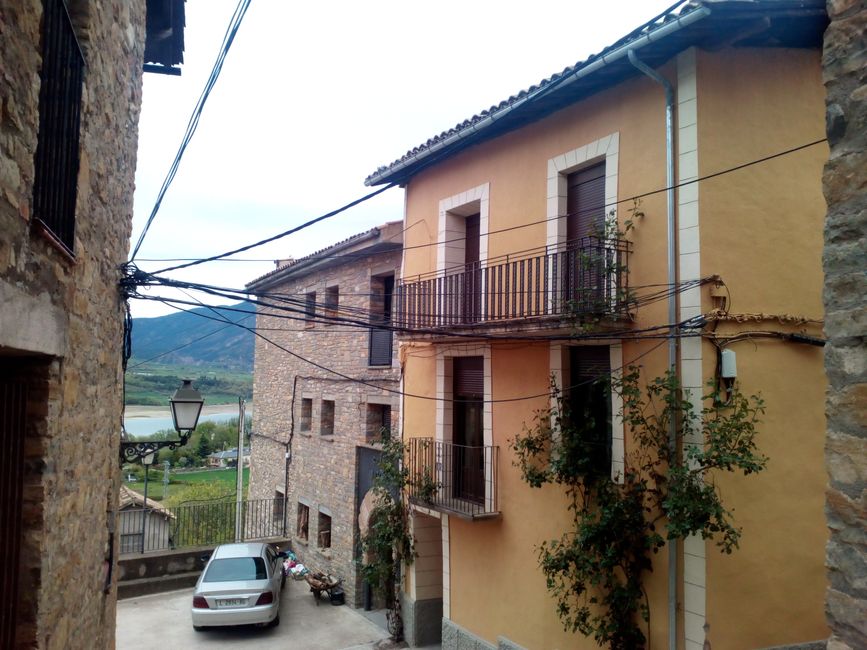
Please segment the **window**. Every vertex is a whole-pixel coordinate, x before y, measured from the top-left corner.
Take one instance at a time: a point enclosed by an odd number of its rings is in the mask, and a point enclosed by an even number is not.
[[[612,447],[612,431],[611,398],[608,387],[611,372],[610,361],[610,351],[608,346],[570,346],[568,350],[568,378],[564,377],[565,385],[565,416],[577,432],[581,434],[584,444],[577,448],[575,462],[585,467],[587,473],[609,475],[611,471]]]
[[[453,358],[453,455],[452,459],[454,496],[477,503],[484,503],[485,492],[484,485],[484,440],[483,423],[484,391],[484,358],[479,356]]]
[[[34,220],[51,239],[71,255],[74,247],[75,215],[79,166],[79,141],[84,61],[63,0],[44,0],[42,62],[39,108],[39,129],[35,163],[35,175],[33,205]]]
[[[276,523],[282,523],[284,517],[285,497],[282,491],[278,490],[275,490],[272,514],[272,520]]]
[[[372,326],[369,331],[369,355],[368,364],[374,366],[388,366],[392,365],[393,341],[393,332],[388,327],[392,319],[393,296],[395,279],[393,274],[383,276],[371,277],[371,286],[370,319]],[[376,327],[376,325],[384,325],[387,327]]]
[[[306,323],[309,328],[314,323],[312,322],[316,315],[316,291],[306,293],[305,308],[305,313]]]
[[[334,400],[322,400],[321,404],[320,425],[320,434],[324,436],[334,434],[335,404]]]
[[[366,436],[368,440],[378,440],[388,436],[391,430],[391,407],[388,405],[368,403],[367,407],[366,430]]]
[[[235,581],[264,580],[268,578],[265,561],[263,557],[237,557],[233,558],[218,559],[211,561],[203,578],[203,582],[222,582]]]
[[[308,541],[309,513],[309,507],[305,504],[298,502],[297,513],[296,534],[297,538],[303,541]]]
[[[305,432],[311,431],[312,427],[312,398],[302,398],[301,403],[300,426],[300,431]]]
[[[326,287],[325,298],[325,316],[336,317],[337,315],[339,304],[339,287],[337,286]]]
[[[317,546],[322,549],[329,548],[331,547],[331,516],[321,511],[318,514],[318,527]]]

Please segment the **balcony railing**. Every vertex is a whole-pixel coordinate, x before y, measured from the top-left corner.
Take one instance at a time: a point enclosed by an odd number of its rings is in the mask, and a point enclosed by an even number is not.
[[[398,328],[419,329],[502,323],[514,320],[538,317],[579,317],[592,315],[625,316],[629,308],[627,263],[629,241],[589,236],[564,245],[556,250],[544,249],[468,265],[427,276],[403,279],[397,284],[393,322]]]
[[[409,440],[407,454],[407,467],[409,471],[409,497],[414,504],[470,519],[491,517],[499,514],[497,491],[499,446],[472,447],[437,441],[431,438],[414,438]]]
[[[184,504],[169,510],[161,506],[128,509],[119,512],[117,529],[120,535],[120,554],[145,552],[197,546],[222,544],[235,541],[236,501],[224,500]],[[242,501],[242,541],[264,539],[284,535],[284,499],[260,499]]]

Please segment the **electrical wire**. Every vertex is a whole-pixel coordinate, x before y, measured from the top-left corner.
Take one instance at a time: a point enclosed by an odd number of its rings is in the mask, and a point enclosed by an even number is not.
[[[197,129],[205,105],[220,75],[225,60],[244,17],[252,0],[239,0],[224,35],[215,63],[188,121],[187,127],[178,150],[159,191],[152,210],[132,252],[130,261],[134,260],[161,206],[164,197],[175,177],[184,154]]]
[[[576,214],[583,214],[616,207],[621,204],[640,201],[645,198],[702,182],[773,160],[777,158],[795,153],[827,141],[826,137],[807,143],[696,178],[610,202],[584,208],[574,213],[565,214],[480,233],[480,237],[490,236],[563,219]],[[395,186],[393,182],[335,210],[305,222],[296,227],[273,236],[245,246],[210,257],[197,259],[183,264],[168,267],[152,272],[156,275],[205,263],[217,261],[238,253],[247,251],[298,232],[314,224],[343,212]],[[461,237],[449,240],[432,242],[402,247],[404,251],[435,246],[464,240]],[[316,259],[328,259],[329,255],[323,254]]]

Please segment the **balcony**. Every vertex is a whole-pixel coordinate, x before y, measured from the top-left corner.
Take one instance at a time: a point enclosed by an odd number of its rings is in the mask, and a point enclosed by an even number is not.
[[[407,458],[407,468],[409,472],[409,497],[411,502],[419,506],[470,520],[495,517],[499,515],[497,492],[499,446],[470,447],[437,441],[432,438],[413,438],[408,441]]]
[[[401,279],[396,290],[393,324],[398,328],[408,330],[435,330],[485,326],[506,326],[519,320],[522,330],[530,327],[526,319],[534,319],[536,327],[560,327],[564,321],[593,317],[601,317],[616,320],[628,316],[629,302],[627,260],[630,245],[628,241],[590,236],[568,243],[552,251],[550,247],[489,260],[424,276]]]

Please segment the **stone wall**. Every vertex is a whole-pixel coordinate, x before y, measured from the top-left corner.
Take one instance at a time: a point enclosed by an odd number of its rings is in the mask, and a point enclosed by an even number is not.
[[[273,342],[319,364],[353,378],[361,378],[371,385],[359,384],[295,358],[273,344],[257,338],[254,379],[255,408],[251,456],[250,498],[271,498],[286,491],[287,534],[299,559],[314,570],[329,572],[343,579],[348,604],[361,605],[361,587],[355,561],[358,542],[356,484],[358,446],[370,446],[373,441],[367,437],[369,404],[390,406],[393,429],[399,415],[399,397],[385,389],[395,390],[399,387],[395,340],[392,366],[368,366],[368,329],[341,324],[312,324],[259,312],[256,325]],[[346,253],[351,261],[295,277],[267,290],[296,297],[302,302],[307,294],[315,291],[319,305],[325,302],[326,287],[338,286],[339,314],[365,321],[375,297],[370,292],[379,274],[396,273],[400,265],[400,250],[365,256],[362,248]],[[331,547],[319,548],[319,512],[331,517]],[[296,533],[299,502],[309,508],[308,536],[306,541]],[[323,435],[323,401],[334,401],[333,434]],[[312,418],[302,427],[302,400],[310,400]],[[285,452],[291,438],[291,462],[286,476]]]
[[[121,380],[122,305],[118,290],[119,266],[126,259],[130,234],[145,30],[145,3],[122,0],[75,0],[67,3],[85,59],[80,135],[80,154],[73,253],[71,257],[32,227],[32,202],[39,119],[42,1],[0,2],[0,212],[0,364],[5,372],[30,385],[26,421],[18,624],[16,644],[20,647],[59,648],[106,648],[114,646],[115,612],[114,578],[105,586],[116,550],[112,530],[118,495],[118,436],[122,413]]]
[[[867,6],[863,0],[830,0],[827,7],[832,21],[825,35],[823,63],[827,97],[827,130],[831,151],[824,175],[824,193],[829,207],[825,229],[824,272],[825,331],[828,341],[824,360],[828,377],[826,462],[830,481],[825,509],[831,533],[826,551],[830,584],[826,600],[826,612],[833,634],[828,648],[867,648],[867,464],[867,294],[865,263],[867,259],[867,35]]]

